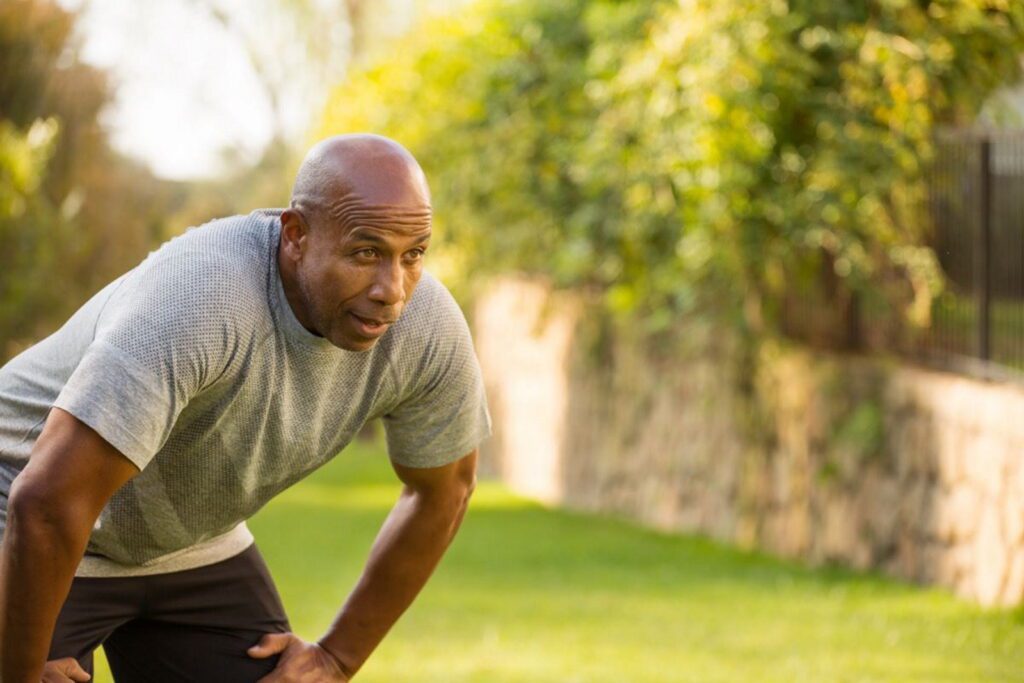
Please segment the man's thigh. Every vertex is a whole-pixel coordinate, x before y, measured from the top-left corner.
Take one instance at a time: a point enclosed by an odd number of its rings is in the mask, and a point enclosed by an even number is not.
[[[118,628],[141,614],[145,593],[145,583],[138,577],[124,578],[75,578],[57,619],[49,653],[48,660],[74,657],[87,672],[92,673],[94,650]]]
[[[278,658],[254,659],[247,655],[247,649],[257,642],[264,633],[240,630],[230,631],[144,620],[135,620],[117,629],[104,644],[104,650],[116,683],[254,683],[274,670]]]
[[[234,558],[209,566],[150,578],[144,612],[140,617],[117,628],[103,646],[117,683],[162,683],[183,682],[252,683],[273,670],[277,658],[256,660],[249,657],[246,651],[268,632],[285,632],[290,629],[282,604],[262,557],[254,546]]]
[[[255,681],[273,668],[277,658],[253,661],[245,652],[266,633],[290,631],[284,609],[267,568],[254,545],[233,558],[205,567],[166,574],[137,577],[101,578],[76,578],[58,619],[49,659],[73,656],[92,674],[92,652],[102,643],[116,680],[157,682],[170,681]]]

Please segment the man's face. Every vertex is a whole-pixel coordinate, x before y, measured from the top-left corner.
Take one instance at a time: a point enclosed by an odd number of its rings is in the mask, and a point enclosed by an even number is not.
[[[400,221],[389,222],[385,212],[374,220],[343,225],[326,212],[321,211],[302,217],[306,224],[306,244],[296,273],[307,325],[336,346],[351,351],[369,350],[398,318],[421,276],[423,259],[431,234],[429,220],[416,224]]]

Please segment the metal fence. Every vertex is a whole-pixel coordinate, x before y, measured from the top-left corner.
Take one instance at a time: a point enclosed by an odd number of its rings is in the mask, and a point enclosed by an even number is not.
[[[782,312],[782,328],[787,335],[813,346],[834,349],[896,352],[939,366],[976,375],[1009,377],[1024,381],[1024,132],[946,131],[937,139],[936,156],[928,175],[929,244],[934,250],[945,279],[945,290],[933,304],[930,328],[923,331],[909,329],[884,301],[857,296],[838,282],[828,255],[823,251],[819,267],[803,274],[791,273]]]
[[[945,133],[938,142],[936,159],[929,176],[929,210],[933,220],[931,240],[946,279],[946,290],[934,304],[932,326],[918,347],[933,359],[952,364],[972,363],[977,367],[1024,370],[1024,132],[992,133]]]

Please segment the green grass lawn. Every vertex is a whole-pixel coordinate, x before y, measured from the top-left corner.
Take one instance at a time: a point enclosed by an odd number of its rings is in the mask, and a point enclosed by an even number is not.
[[[656,533],[623,521],[550,510],[512,495],[496,483],[481,484],[459,536],[427,588],[356,679],[362,683],[645,682],[891,681],[910,682],[1024,681],[1024,620],[1019,612],[981,610],[940,592],[840,570],[811,570],[755,554],[739,552],[702,539]],[[377,530],[399,490],[380,449],[353,447],[317,474],[277,499],[250,524],[272,569],[297,633],[312,640],[320,635],[354,583]],[[111,681],[101,663],[95,680]]]

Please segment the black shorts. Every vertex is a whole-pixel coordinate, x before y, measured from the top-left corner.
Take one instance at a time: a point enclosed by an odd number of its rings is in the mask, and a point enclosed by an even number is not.
[[[116,683],[253,683],[274,669],[277,658],[251,659],[246,651],[266,633],[291,631],[280,599],[267,568],[255,545],[238,555],[215,564],[173,573],[134,577],[102,578],[76,577],[59,615],[48,659],[74,657],[92,674],[93,652],[102,643]]]

